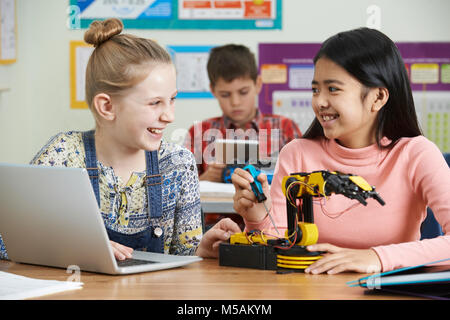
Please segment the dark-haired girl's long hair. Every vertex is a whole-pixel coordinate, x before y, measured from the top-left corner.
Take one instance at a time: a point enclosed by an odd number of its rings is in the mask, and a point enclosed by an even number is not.
[[[384,87],[389,91],[389,98],[385,105],[378,113],[377,119],[376,140],[379,147],[383,148],[380,141],[384,136],[392,140],[390,145],[384,147],[389,147],[397,142],[401,137],[414,137],[422,134],[417,118],[411,89],[406,69],[401,56],[396,46],[391,39],[379,31],[367,28],[360,28],[354,30],[343,32],[331,37],[324,42],[314,59],[314,65],[321,58],[327,58],[343,68],[363,85],[368,88]],[[324,136],[323,129],[316,117],[303,136],[305,138],[314,138],[320,136]]]

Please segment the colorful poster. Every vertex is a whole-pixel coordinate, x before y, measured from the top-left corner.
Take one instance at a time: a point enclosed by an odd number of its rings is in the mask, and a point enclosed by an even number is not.
[[[88,109],[85,93],[85,86],[86,70],[89,59],[94,49],[91,45],[89,45],[82,41],[70,41],[70,94],[71,98],[70,107],[74,109]]]
[[[177,73],[177,78],[178,98],[214,98],[209,87],[209,80],[207,72],[207,63],[210,51],[213,46],[168,46],[167,48],[173,59]]]
[[[314,69],[313,58],[319,49],[321,44],[315,43],[260,43],[258,49],[258,54],[259,68],[263,82],[263,86],[259,96],[259,107],[262,112],[272,113],[276,106],[276,101],[273,101],[273,93],[277,91],[281,91],[285,92],[296,91],[311,93],[311,83]],[[285,97],[285,93],[281,96]]]
[[[287,116],[296,121],[302,132],[306,131],[314,116],[311,106],[311,82],[314,71],[313,58],[320,48],[320,43],[261,43],[259,47],[259,69],[264,84],[259,96],[260,111],[268,113],[273,113]],[[424,134],[440,148],[442,152],[450,152],[450,43],[416,42],[418,43],[396,43],[404,61],[410,81],[417,114]]]
[[[423,43],[420,42],[416,43],[396,43],[397,46],[402,56],[411,81],[411,86],[413,91],[445,91],[450,94],[450,83],[449,79],[450,63],[450,43],[446,42],[431,42]]]
[[[144,0],[134,1],[130,0],[126,1],[102,0],[79,0],[75,3],[80,7],[80,19],[87,19],[106,18],[113,17],[123,19],[140,19],[144,20],[162,18],[169,19],[172,15],[172,7],[171,0]]]
[[[17,54],[17,33],[16,10],[16,4],[15,0],[0,0],[0,64],[10,64],[16,62]]]
[[[259,58],[259,67],[263,84],[262,89],[259,95],[259,106],[261,111],[265,113],[272,113],[285,116],[295,121],[302,132],[305,132],[311,122],[314,118],[314,114],[311,107],[311,83],[314,71],[313,57],[320,48],[320,44],[314,43],[306,43],[302,44],[294,43],[261,43],[258,50]]]
[[[155,29],[275,29],[281,29],[281,0],[70,0],[69,19],[71,28],[87,28],[93,20],[104,19],[112,17],[121,18],[126,28]]]
[[[265,19],[274,20],[276,17],[276,0],[263,0],[259,1],[251,0],[242,1],[230,0],[178,0],[179,8],[178,6],[179,19],[210,19],[231,20],[254,19]]]

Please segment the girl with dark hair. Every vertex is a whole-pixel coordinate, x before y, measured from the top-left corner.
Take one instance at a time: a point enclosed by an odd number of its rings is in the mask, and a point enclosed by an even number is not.
[[[361,100],[365,99],[371,88],[383,88],[387,90],[388,96],[384,107],[380,109],[377,115],[375,138],[378,146],[382,148],[388,147],[402,137],[414,137],[421,134],[415,111],[414,103],[407,73],[403,61],[395,44],[384,34],[376,30],[364,28],[352,31],[339,33],[325,41],[314,59],[315,66],[321,58],[330,60],[342,68],[359,82],[362,86],[362,93]],[[313,138],[324,135],[323,129],[317,117],[305,134],[304,138]],[[385,147],[380,143],[383,136],[388,138],[392,141]],[[313,82],[313,94],[316,89]]]
[[[314,203],[314,219],[319,231],[318,243],[307,247],[311,251],[326,251],[323,257],[305,270],[313,274],[326,272],[331,274],[346,271],[353,271],[365,273],[386,271],[402,267],[428,263],[450,257],[450,171],[439,149],[422,135],[418,124],[408,76],[399,52],[394,43],[385,35],[377,30],[361,28],[337,34],[325,41],[314,59],[315,69],[312,85],[312,104],[316,117],[302,139],[294,140],[283,148],[280,154],[270,190],[266,176],[262,174],[258,177],[268,198],[266,204],[279,228],[286,227],[286,199],[282,192],[281,182],[284,176],[297,172],[310,172],[318,170],[337,171],[361,176],[375,187],[387,205],[381,207],[377,201],[368,201],[367,206],[355,205],[355,201],[339,195],[332,195],[324,204]],[[247,230],[264,230],[273,234],[270,220],[261,204],[257,203],[250,186],[253,179],[247,172],[236,169],[232,179],[236,189],[234,204],[235,210],[243,216]],[[434,239],[420,240],[420,226],[426,215],[427,207],[431,207],[445,234]]]

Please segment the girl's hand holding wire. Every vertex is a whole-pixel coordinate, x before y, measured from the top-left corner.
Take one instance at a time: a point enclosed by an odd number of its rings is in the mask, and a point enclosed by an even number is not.
[[[220,243],[228,240],[232,234],[241,232],[239,225],[229,218],[225,218],[220,220],[204,234],[200,243],[196,251],[196,255],[205,258],[218,258],[219,247]]]
[[[235,194],[233,198],[234,202],[234,210],[242,216],[246,220],[249,222],[260,222],[267,216],[263,203],[258,203],[250,184],[253,182],[253,178],[250,173],[242,169],[236,168],[231,178],[233,184],[235,188]],[[266,174],[260,173],[257,178],[261,183],[263,191],[267,199],[265,203],[269,211],[271,209],[271,202],[269,186]]]
[[[381,262],[376,252],[371,249],[351,249],[338,247],[327,243],[321,243],[323,244],[318,244],[307,246],[307,250],[312,251],[325,251],[324,257],[320,259],[305,270],[306,273],[317,274],[321,273],[336,274],[341,272],[350,271],[362,273],[374,273],[381,272]]]

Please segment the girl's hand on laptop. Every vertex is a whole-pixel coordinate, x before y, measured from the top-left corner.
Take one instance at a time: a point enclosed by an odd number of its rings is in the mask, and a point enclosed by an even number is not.
[[[204,234],[196,252],[196,255],[205,258],[218,258],[218,252],[219,244],[224,241],[228,240],[232,234],[241,232],[241,230],[237,223],[229,218],[224,218],[220,220]]]
[[[128,247],[120,244],[116,242],[110,240],[110,243],[113,249],[114,255],[117,260],[124,260],[128,258],[132,258],[132,256],[133,248]]]

